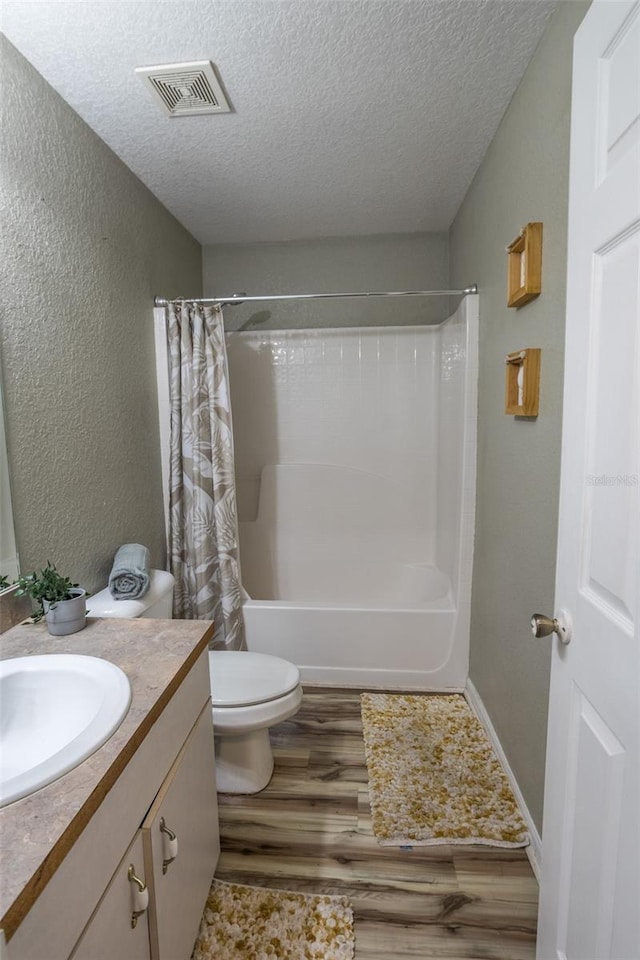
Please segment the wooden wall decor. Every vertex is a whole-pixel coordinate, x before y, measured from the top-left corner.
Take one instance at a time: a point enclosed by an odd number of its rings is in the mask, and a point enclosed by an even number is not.
[[[508,354],[505,360],[506,370],[505,414],[528,417],[534,417],[538,416],[541,351],[539,348],[527,348]]]
[[[530,222],[521,231],[517,238],[510,243],[507,248],[508,264],[508,295],[507,306],[512,307],[520,307],[538,296],[541,292],[542,252],[542,222]]]

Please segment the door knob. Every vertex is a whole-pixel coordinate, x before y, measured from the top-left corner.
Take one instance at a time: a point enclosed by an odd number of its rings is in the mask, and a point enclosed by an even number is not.
[[[533,636],[538,639],[543,638],[555,633],[563,644],[568,644],[572,638],[572,627],[571,618],[567,610],[561,610],[556,618],[551,618],[545,615],[539,614],[535,614],[531,617],[530,624]]]

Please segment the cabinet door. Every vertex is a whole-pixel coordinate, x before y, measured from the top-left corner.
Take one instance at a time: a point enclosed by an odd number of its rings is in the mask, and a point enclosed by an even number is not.
[[[129,960],[150,960],[150,950],[148,910],[137,916],[135,926],[132,926],[132,913],[143,906],[148,893],[140,898],[137,894],[138,886],[129,876],[130,865],[136,877],[144,882],[144,856],[142,835],[139,831],[120,864],[71,955],[70,960],[113,960],[120,957]]]
[[[193,947],[219,855],[219,842],[214,745],[211,706],[210,701],[203,710],[161,788],[142,825],[146,873],[151,890],[150,919],[151,953],[153,960],[172,960],[190,956]]]

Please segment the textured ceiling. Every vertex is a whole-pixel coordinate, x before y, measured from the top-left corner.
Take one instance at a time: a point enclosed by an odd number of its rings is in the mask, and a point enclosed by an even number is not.
[[[202,243],[271,240],[376,233],[448,229],[556,3],[543,0],[216,0],[187,0],[18,2],[4,1],[1,29],[30,62],[171,211]],[[217,67],[234,110],[230,115],[165,118],[134,71],[135,66],[211,58]]]

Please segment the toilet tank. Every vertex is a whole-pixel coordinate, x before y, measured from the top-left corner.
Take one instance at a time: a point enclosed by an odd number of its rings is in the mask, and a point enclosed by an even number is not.
[[[111,594],[108,587],[96,594],[87,597],[87,612],[89,617],[112,618],[147,618],[172,619],[172,613],[173,591],[175,580],[172,574],[166,571],[156,570],[150,570],[150,587],[147,593],[139,599],[115,600]]]

